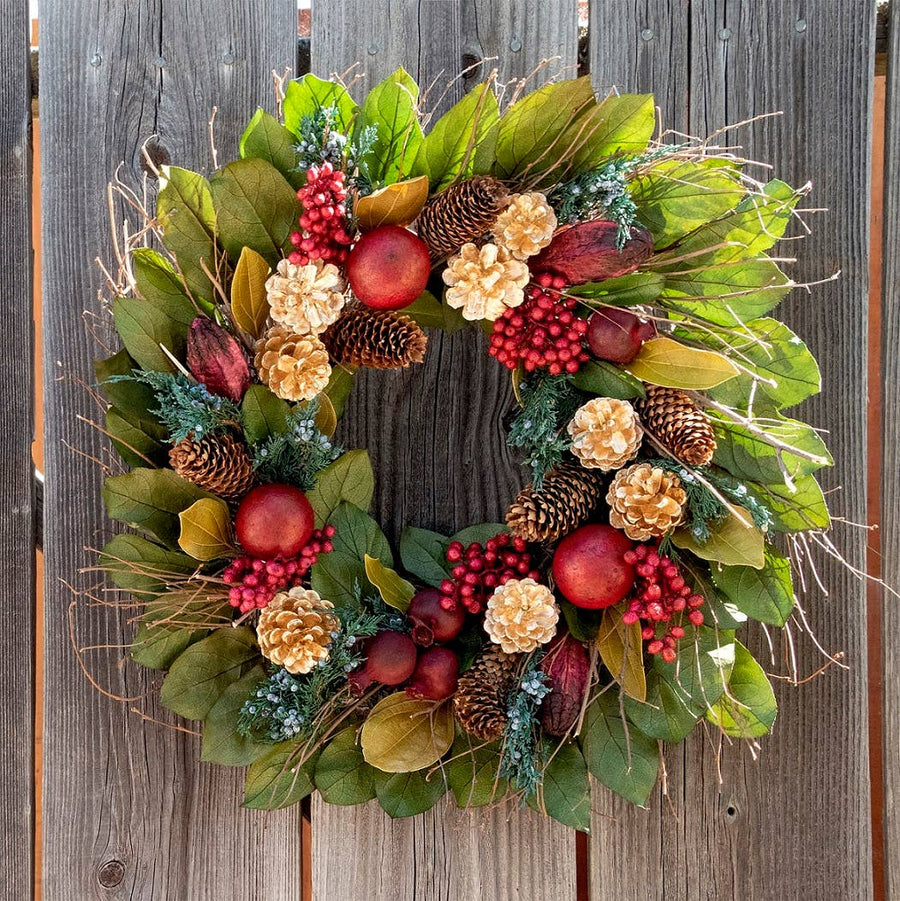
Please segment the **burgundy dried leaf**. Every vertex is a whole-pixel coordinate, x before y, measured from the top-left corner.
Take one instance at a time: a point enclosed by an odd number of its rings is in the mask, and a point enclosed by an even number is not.
[[[229,398],[240,403],[250,383],[250,372],[246,357],[238,343],[225,329],[206,317],[197,317],[190,326],[187,343],[187,362],[192,375],[213,394]]]
[[[588,652],[584,645],[568,634],[557,636],[549,646],[540,668],[548,677],[551,693],[545,697],[541,707],[541,721],[544,729],[548,734],[559,737],[565,734],[577,721],[588,686],[590,663]]]

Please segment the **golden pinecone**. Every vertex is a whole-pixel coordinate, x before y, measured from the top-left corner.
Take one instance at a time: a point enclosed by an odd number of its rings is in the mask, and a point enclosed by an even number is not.
[[[516,655],[507,654],[494,644],[485,647],[470,669],[460,676],[456,692],[453,697],[453,710],[458,720],[467,732],[482,741],[489,742],[499,739],[507,722],[508,698],[516,683],[519,660]]]
[[[465,244],[476,241],[492,228],[498,215],[507,202],[507,192],[501,181],[488,176],[478,176],[449,187],[434,196],[427,202],[416,223],[418,236],[428,245],[433,260],[441,260],[456,252]]]
[[[584,404],[576,413],[568,428],[572,441],[572,451],[579,459],[584,467],[610,471],[618,468],[636,456],[643,436],[642,427],[633,407],[628,401],[612,398],[596,397]]]
[[[488,600],[483,627],[493,643],[499,644],[504,653],[529,652],[550,641],[555,634],[559,615],[559,609],[551,589],[530,578],[511,580],[497,588]]]
[[[257,635],[261,653],[270,660],[293,674],[308,674],[315,666],[328,659],[331,643],[340,626],[338,618],[331,612],[334,608],[330,602],[322,599],[316,591],[295,586],[287,592],[278,592],[261,613],[257,626]]]
[[[700,407],[685,393],[677,389],[647,385],[645,398],[639,402],[638,407],[644,427],[674,458],[693,466],[703,466],[710,463],[716,448],[716,441],[711,423]]]
[[[443,280],[449,287],[446,293],[446,300],[449,306],[461,310],[464,318],[471,321],[484,320],[495,320],[508,309],[519,306],[524,300],[524,288],[530,277],[527,265],[522,261],[513,259],[508,251],[493,244],[486,244],[479,248],[475,244],[467,243],[450,260],[442,275]]]
[[[277,272],[268,278],[265,285],[272,319],[277,323],[287,327],[300,334],[310,333],[319,334],[339,317],[344,301],[344,292],[346,284],[336,265],[317,260],[304,265],[295,265],[284,259],[278,263]]]
[[[536,254],[550,243],[557,226],[557,218],[545,195],[539,192],[532,192],[513,195],[511,202],[499,215],[493,227],[494,242],[509,251],[514,258],[524,260]]]
[[[576,465],[564,464],[546,476],[540,491],[535,491],[533,486],[528,486],[520,492],[507,511],[506,521],[511,531],[517,536],[528,542],[555,541],[586,522],[600,502],[602,478],[596,471],[590,471]]]
[[[615,476],[609,488],[606,499],[610,507],[609,524],[624,531],[629,538],[635,541],[643,541],[664,535],[681,522],[686,510],[687,496],[677,475],[647,463],[637,463],[621,470]]]
[[[255,365],[262,381],[279,397],[288,401],[309,401],[326,387],[331,374],[327,351],[320,338],[311,334],[299,334],[284,326],[271,327],[256,344]]]
[[[244,442],[228,433],[206,435],[198,441],[189,436],[176,444],[168,451],[171,468],[180,476],[201,488],[227,500],[233,500],[243,497],[255,483],[253,466]]]
[[[322,334],[322,340],[332,360],[343,365],[363,366],[376,369],[394,369],[407,367],[413,363],[422,363],[425,354],[427,337],[423,330],[407,316],[384,310],[373,310],[361,304],[353,304],[345,309],[339,319]]]

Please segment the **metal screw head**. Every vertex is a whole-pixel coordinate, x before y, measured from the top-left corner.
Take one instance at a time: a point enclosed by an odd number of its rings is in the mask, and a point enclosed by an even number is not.
[[[653,39],[654,33],[652,29],[648,28],[644,28],[641,32],[641,38],[645,41],[649,41]]]
[[[155,61],[155,65],[159,68],[164,68],[166,65],[166,61],[164,57],[160,55]]]
[[[808,26],[806,20],[800,19],[795,24],[795,29],[798,33],[802,33],[806,31]]]
[[[368,55],[376,55],[379,51],[379,47],[377,44],[373,43],[368,46]]]
[[[519,52],[522,48],[523,45],[521,40],[516,37],[511,40],[509,47],[512,52]]]
[[[725,27],[720,30],[719,34],[719,38],[724,41],[729,39],[732,35],[732,32],[730,28]]]
[[[223,64],[230,66],[234,64],[235,58],[235,53],[230,49],[223,54],[222,59]]]
[[[90,66],[97,67],[101,65],[102,59],[101,55],[98,53],[94,53],[90,59]]]

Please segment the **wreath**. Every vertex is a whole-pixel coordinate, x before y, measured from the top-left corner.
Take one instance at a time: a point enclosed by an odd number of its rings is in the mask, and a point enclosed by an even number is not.
[[[491,79],[468,93],[428,128],[416,84],[401,68],[356,103],[342,84],[307,76],[281,86],[279,118],[259,109],[240,139],[240,158],[205,176],[172,165],[159,168],[155,213],[139,193],[115,181],[111,193],[142,218],[140,229],[117,226],[116,262],[106,269],[111,317],[124,349],[95,365],[107,406],[104,427],[124,465],[102,487],[107,514],[137,531],[115,535],[99,553],[96,568],[109,577],[104,602],[129,610],[137,628],[129,656],[161,672],[160,702],[180,717],[202,722],[202,760],[249,767],[244,806],[271,809],[293,804],[317,789],[329,804],[379,803],[391,817],[425,812],[450,790],[461,807],[479,807],[511,796],[578,830],[590,828],[591,777],[636,805],[645,805],[662,769],[661,743],[682,741],[698,723],[752,743],[774,726],[777,703],[766,671],[736,636],[749,619],[777,628],[799,615],[793,579],[811,541],[828,545],[829,512],[814,473],[832,461],[816,429],[782,412],[820,390],[817,363],[800,338],[769,314],[795,285],[767,253],[783,234],[804,191],[751,178],[752,165],[710,141],[653,139],[656,123],[653,95],[611,95],[598,102],[586,78],[552,83],[509,102]],[[490,354],[510,372],[517,406],[506,436],[528,471],[530,483],[510,504],[503,523],[474,524],[451,537],[409,526],[394,548],[369,513],[375,480],[366,450],[339,448],[334,435],[358,367],[395,370],[423,362],[429,327],[453,331],[473,322],[483,327]]]

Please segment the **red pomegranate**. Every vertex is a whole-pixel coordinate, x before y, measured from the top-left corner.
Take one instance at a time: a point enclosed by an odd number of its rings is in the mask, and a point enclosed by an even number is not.
[[[624,556],[634,545],[621,531],[605,524],[590,524],[582,527],[569,534],[558,546],[553,559],[552,567],[555,583],[566,599],[578,607],[588,609],[599,609],[614,605],[624,598],[633,587],[636,577],[634,567],[624,561]]]
[[[347,273],[350,286],[356,297],[364,304],[374,309],[393,310],[409,306],[424,291],[430,274],[431,264],[428,246],[409,230],[397,225],[384,225],[364,234],[350,252],[347,264]]]
[[[283,484],[269,484],[256,487],[248,493],[238,508],[235,520],[236,535],[243,548],[252,556],[266,560],[295,557],[309,541],[315,528],[313,508],[304,493],[292,486]]]

